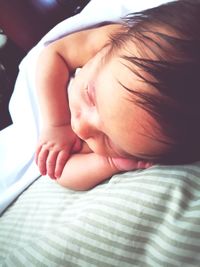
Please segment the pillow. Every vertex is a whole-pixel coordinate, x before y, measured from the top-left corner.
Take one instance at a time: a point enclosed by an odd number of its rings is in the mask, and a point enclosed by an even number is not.
[[[154,166],[147,170],[141,170],[115,175],[109,180],[88,191],[81,192],[66,189],[60,186],[55,182],[46,177],[41,177],[21,195],[18,199],[0,218],[0,262],[4,266],[87,266],[153,266],[199,266],[200,256],[200,162],[191,165],[167,167],[161,166]]]

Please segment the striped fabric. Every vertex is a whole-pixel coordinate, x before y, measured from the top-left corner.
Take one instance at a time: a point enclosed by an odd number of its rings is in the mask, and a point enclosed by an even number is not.
[[[0,266],[7,267],[40,267],[44,266],[52,267],[56,266],[71,267],[81,266],[86,267],[94,266],[105,267],[117,266],[121,267],[138,266],[166,267],[189,266],[200,266],[200,162],[192,165],[168,167],[155,166],[147,170],[131,172],[113,176],[110,180],[89,191],[83,192],[71,191],[60,186],[46,177],[41,177],[24,192],[17,200],[0,218]]]

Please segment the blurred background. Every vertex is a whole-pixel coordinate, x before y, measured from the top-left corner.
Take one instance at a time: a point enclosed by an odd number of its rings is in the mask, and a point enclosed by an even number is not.
[[[58,23],[63,20],[80,12],[90,0],[14,0],[1,0],[0,3],[0,130],[1,130],[13,123],[9,115],[8,106],[9,100],[12,94],[15,82],[18,72],[18,66],[20,62],[27,53],[41,38],[45,34]]]

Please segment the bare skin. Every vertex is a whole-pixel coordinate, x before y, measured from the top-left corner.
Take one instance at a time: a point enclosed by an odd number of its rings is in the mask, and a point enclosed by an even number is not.
[[[112,24],[95,29],[75,33],[55,42],[44,49],[40,56],[38,63],[36,82],[43,121],[43,127],[36,152],[36,162],[42,175],[48,174],[51,178],[55,179],[63,186],[77,190],[88,190],[118,172],[150,167],[154,158],[165,149],[164,145],[151,137],[160,134],[154,130],[159,128],[149,114],[130,101],[130,93],[124,87],[142,90],[149,90],[123,63],[121,59],[116,55],[103,64],[109,46],[105,46],[108,40],[109,34],[121,30],[122,25]],[[71,73],[79,67],[83,67],[72,81],[66,95],[66,87]]]

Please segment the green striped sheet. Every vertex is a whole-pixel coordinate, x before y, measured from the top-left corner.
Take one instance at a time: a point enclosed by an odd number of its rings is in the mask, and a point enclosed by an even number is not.
[[[40,267],[44,266],[52,267],[56,266],[71,267],[81,266],[86,267],[94,266],[105,267],[117,266],[122,267],[140,266],[155,267],[200,266],[200,162],[192,165],[167,167],[155,166],[147,170],[141,170],[115,175],[111,179],[89,191],[83,192],[74,191],[63,188],[53,181],[46,177],[41,177],[30,186],[6,211],[0,218],[0,266],[7,267]]]

